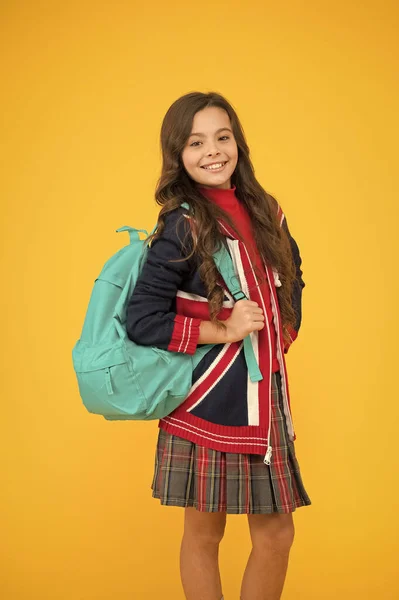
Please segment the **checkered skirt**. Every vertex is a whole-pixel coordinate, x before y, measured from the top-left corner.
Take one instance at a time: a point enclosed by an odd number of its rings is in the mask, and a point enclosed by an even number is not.
[[[155,466],[152,486],[152,496],[160,500],[161,504],[185,507],[193,507],[202,512],[224,512],[231,514],[289,513],[301,506],[310,505],[311,501],[304,487],[293,442],[289,440],[284,414],[280,372],[272,375],[272,406],[271,443],[273,450],[270,467],[263,462],[264,456],[252,454],[228,453],[209,449],[159,429],[158,441],[155,456]]]

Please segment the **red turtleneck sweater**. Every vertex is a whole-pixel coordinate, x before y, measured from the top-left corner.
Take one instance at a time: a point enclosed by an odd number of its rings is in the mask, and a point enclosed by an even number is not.
[[[263,262],[256,248],[251,221],[245,206],[240,202],[235,193],[236,188],[234,185],[231,189],[208,188],[200,186],[200,192],[210,200],[215,203],[231,217],[232,221],[246,246],[253,262],[256,266],[259,273],[261,281],[260,285],[262,294],[265,299],[266,313],[265,318],[267,318],[270,325],[272,352],[272,371],[276,372],[280,370],[276,352],[276,333],[273,321],[270,293]],[[259,335],[263,335],[264,329],[259,332]]]

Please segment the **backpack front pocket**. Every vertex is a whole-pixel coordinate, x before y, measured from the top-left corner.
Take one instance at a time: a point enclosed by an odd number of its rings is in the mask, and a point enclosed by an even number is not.
[[[136,382],[136,378],[125,362],[120,364],[113,365],[95,371],[83,372],[78,373],[78,380],[81,396],[84,404],[89,412],[103,415],[106,417],[119,417],[128,416],[134,414],[136,418],[144,418],[146,410],[146,403]]]
[[[89,412],[107,417],[123,418],[133,414],[135,418],[142,418],[146,408],[145,399],[137,383],[137,376],[133,369],[133,364],[126,352],[123,342],[112,346],[102,346],[91,347],[83,343],[77,345],[74,351],[74,361],[80,393],[83,403]]]

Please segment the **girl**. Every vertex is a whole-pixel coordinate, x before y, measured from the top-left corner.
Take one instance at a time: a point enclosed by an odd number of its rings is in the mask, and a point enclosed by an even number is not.
[[[284,355],[297,335],[301,322],[301,297],[303,285],[299,248],[289,232],[286,219],[276,200],[265,192],[255,177],[242,127],[233,107],[220,94],[192,92],[178,99],[167,111],[161,129],[163,164],[155,198],[161,207],[157,230],[151,240],[146,262],[128,305],[127,328],[129,338],[138,344],[156,346],[169,351],[194,354],[199,344],[216,344],[194,370],[192,388],[184,403],[160,422],[152,491],[161,504],[185,507],[185,520],[180,559],[182,583],[187,600],[219,600],[223,597],[218,562],[219,544],[223,537],[227,514],[247,514],[253,548],[244,575],[241,591],[241,600],[277,600],[281,597],[294,531],[292,512],[298,507],[312,504],[303,485],[294,447],[295,434],[292,421],[287,373]],[[234,302],[211,257],[220,243],[226,244],[232,257],[239,282],[246,298]],[[243,338],[250,336],[263,379],[256,383],[249,378],[243,348]],[[180,207],[186,201],[191,210]]]

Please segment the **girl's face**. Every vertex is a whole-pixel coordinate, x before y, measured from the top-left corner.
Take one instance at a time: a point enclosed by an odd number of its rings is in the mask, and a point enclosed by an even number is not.
[[[191,132],[182,153],[182,160],[185,168],[190,177],[198,184],[204,187],[227,189],[231,188],[231,177],[238,162],[238,148],[232,131],[229,117],[226,111],[218,107],[208,107],[195,114]]]

